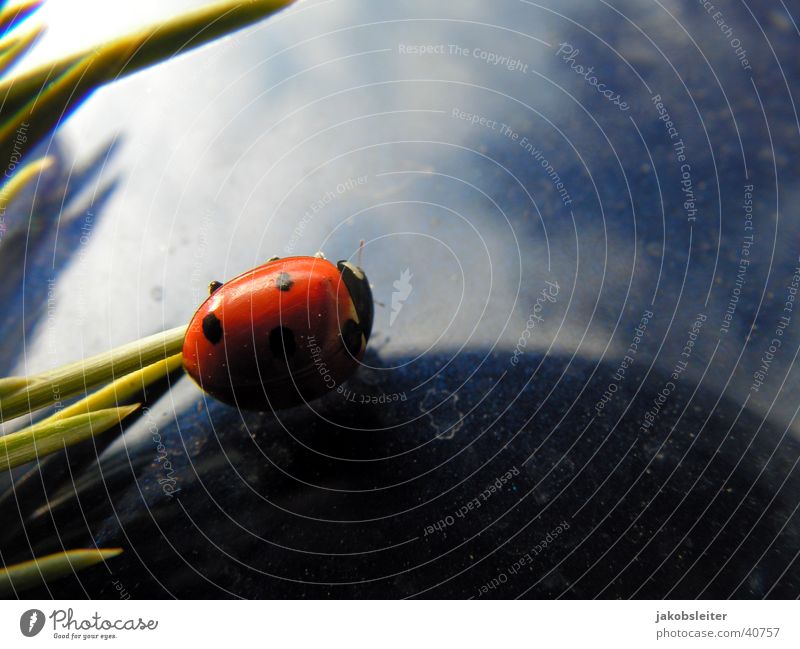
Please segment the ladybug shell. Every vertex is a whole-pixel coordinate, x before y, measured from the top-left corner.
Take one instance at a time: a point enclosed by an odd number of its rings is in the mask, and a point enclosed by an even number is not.
[[[298,405],[334,389],[356,369],[364,354],[371,327],[372,303],[367,281],[360,269],[341,261],[338,268],[325,259],[313,257],[290,257],[269,262],[234,278],[215,290],[196,312],[188,327],[183,346],[183,362],[185,370],[201,388],[217,399],[244,409],[270,410]],[[358,304],[368,304],[368,312],[362,307],[361,320],[348,284],[359,297]]]

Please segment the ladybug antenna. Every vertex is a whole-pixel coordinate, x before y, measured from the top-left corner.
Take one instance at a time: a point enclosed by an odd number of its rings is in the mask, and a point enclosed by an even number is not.
[[[362,260],[363,252],[365,241],[364,239],[360,239],[358,252],[357,255],[357,266],[362,269]]]

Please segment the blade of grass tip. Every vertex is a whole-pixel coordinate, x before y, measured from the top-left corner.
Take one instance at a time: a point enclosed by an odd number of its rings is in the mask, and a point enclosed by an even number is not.
[[[88,414],[89,412],[116,406],[122,401],[140,393],[150,384],[165,377],[180,367],[183,358],[180,353],[131,373],[115,381],[76,403],[55,413],[38,423],[43,424],[70,417],[79,414]],[[38,472],[38,464],[30,472]],[[4,496],[0,496],[1,503]]]
[[[85,398],[57,412],[38,423],[47,423],[98,410],[117,406],[120,402],[139,394],[150,384],[165,377],[180,367],[182,363],[182,354],[179,353],[126,375],[116,380]]]
[[[83,414],[48,422],[41,422],[17,432],[0,437],[0,471],[9,470],[38,458],[61,450],[68,446],[102,433],[119,423],[138,408],[139,404],[99,410],[87,414]]]
[[[13,174],[10,179],[6,178],[5,183],[0,186],[0,206],[4,207],[10,204],[23,189],[36,177],[44,171],[51,167],[55,160],[54,156],[46,156],[29,163],[20,170]]]
[[[29,382],[22,389],[9,395],[0,397],[0,422],[5,421],[80,393],[181,352],[186,329],[184,325],[127,344],[104,353],[26,378]]]
[[[226,0],[141,29],[103,44],[62,58],[21,74],[12,76],[0,81],[0,103],[5,111],[14,112],[26,104],[42,90],[45,85],[64,73],[81,60],[93,55],[98,56],[105,70],[105,77],[100,84],[137,71],[209,42],[219,37],[248,26],[292,4],[296,0]]]
[[[6,73],[35,43],[42,35],[45,31],[44,27],[39,27],[30,31],[23,36],[12,39],[8,46],[3,48],[0,54],[0,76]]]
[[[8,377],[0,379],[0,400],[4,397],[12,394],[26,387],[31,381],[25,377]]]
[[[39,94],[33,96],[28,103],[0,123],[0,161],[7,161],[8,165],[18,164],[27,151],[58,126],[68,115],[72,108],[85,98],[86,94],[97,85],[101,72],[99,68],[91,66],[91,55],[75,64]]]
[[[0,55],[6,51],[16,43],[18,39],[13,36],[8,35],[4,36],[0,36]]]
[[[0,8],[0,38],[8,32],[10,31],[37,10],[44,4],[44,0],[29,0],[26,2],[16,3],[10,6]]]
[[[0,594],[4,595],[27,589],[47,582],[51,582],[78,571],[108,560],[121,554],[122,548],[104,548],[102,549],[75,549],[48,555],[24,562],[12,565],[0,570]]]

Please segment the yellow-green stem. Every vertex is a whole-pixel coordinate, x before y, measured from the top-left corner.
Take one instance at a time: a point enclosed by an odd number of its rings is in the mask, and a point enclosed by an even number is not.
[[[181,326],[128,344],[115,349],[62,367],[29,377],[11,377],[0,380],[0,422],[31,412],[83,392],[164,359],[179,353],[182,349],[186,326]],[[18,387],[25,381],[24,387]],[[9,386],[18,388],[14,391]]]
[[[49,422],[41,422],[23,430],[0,437],[0,471],[8,470],[44,456],[61,450],[68,446],[103,432],[114,426],[138,408],[139,404],[103,409]]]
[[[110,559],[122,553],[122,548],[109,548],[107,549],[79,549],[51,554],[28,561],[12,565],[0,570],[0,594],[7,595],[39,585],[44,582],[49,582]]]

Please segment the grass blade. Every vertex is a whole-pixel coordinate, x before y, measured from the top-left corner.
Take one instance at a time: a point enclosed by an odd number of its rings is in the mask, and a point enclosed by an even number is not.
[[[12,115],[4,118],[0,126],[0,160],[6,161],[9,166],[20,163],[26,151],[54,129],[68,116],[69,112],[83,100],[88,92],[98,84],[100,77],[100,70],[87,65],[88,58],[75,64],[41,92],[32,96],[29,101]]]
[[[26,186],[36,177],[51,166],[55,160],[52,156],[47,156],[36,160],[26,165],[9,179],[0,187],[0,207],[7,207]]]
[[[30,377],[12,377],[0,380],[0,422],[5,421],[80,393],[161,360],[165,360],[182,350],[186,326],[181,326],[134,342],[104,353]],[[21,389],[11,392],[7,386],[18,384],[22,380],[28,381]]]
[[[27,377],[9,377],[8,378],[0,379],[0,400],[4,397],[19,391],[29,385],[30,381]]]
[[[116,407],[123,401],[139,394],[150,384],[163,378],[180,367],[182,362],[182,353],[174,355],[126,375],[116,380],[78,402],[51,415],[39,423],[51,422],[69,418],[81,414],[85,414],[103,409]]]
[[[18,3],[9,7],[2,7],[0,2],[0,39],[38,9],[44,2],[44,0],[28,0],[28,2]]]
[[[61,450],[65,447],[101,433],[118,424],[127,416],[138,408],[139,404],[131,406],[124,406],[99,410],[52,421],[41,422],[17,432],[0,437],[0,471],[7,470],[41,457]]]
[[[247,2],[227,0],[185,14],[179,17],[147,27],[94,48],[73,54],[19,75],[15,75],[0,82],[0,102],[5,112],[14,113],[30,102],[53,80],[61,77],[71,68],[81,63],[103,71],[97,81],[98,86],[177,55],[236,30],[250,25],[291,4],[295,0],[251,0]]]
[[[79,570],[101,563],[122,553],[122,548],[109,548],[107,549],[79,549],[56,553],[24,562],[12,565],[0,570],[0,594],[5,595],[37,586],[44,582],[50,582]]]
[[[29,50],[41,36],[45,31],[43,27],[39,27],[29,32],[23,36],[9,39],[0,52],[0,77]]]

